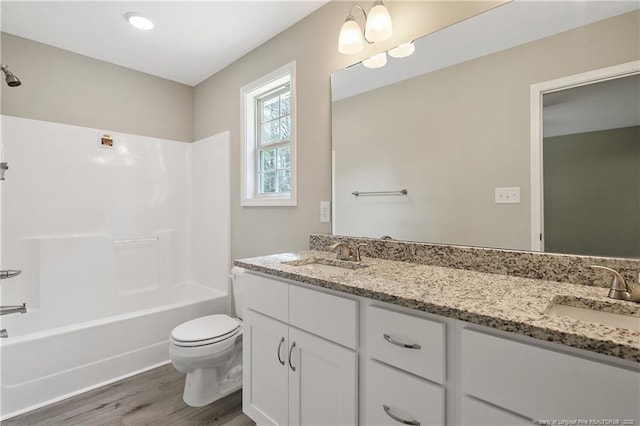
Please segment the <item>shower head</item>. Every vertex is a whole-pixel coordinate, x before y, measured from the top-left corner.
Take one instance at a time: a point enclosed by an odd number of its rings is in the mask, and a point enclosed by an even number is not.
[[[0,68],[5,75],[5,80],[7,84],[11,87],[16,87],[21,85],[21,81],[10,71],[6,65],[0,65]]]

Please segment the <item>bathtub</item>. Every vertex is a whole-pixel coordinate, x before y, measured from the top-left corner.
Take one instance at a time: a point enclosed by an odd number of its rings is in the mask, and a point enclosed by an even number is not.
[[[73,306],[58,306],[59,316],[42,309],[31,309],[25,314],[6,315],[0,318],[0,328],[8,329],[9,337],[0,340],[1,389],[0,396],[0,419],[6,419],[153,368],[169,362],[169,336],[172,329],[182,322],[201,316],[217,313],[229,313],[229,303],[227,294],[207,286],[192,282],[169,285],[162,291],[156,291],[151,294],[130,294],[115,303],[101,303],[99,309],[94,309],[94,319],[86,311],[73,323]]]

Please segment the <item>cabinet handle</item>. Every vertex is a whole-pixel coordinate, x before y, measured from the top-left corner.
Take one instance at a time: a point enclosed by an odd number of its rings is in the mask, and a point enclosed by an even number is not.
[[[285,342],[285,338],[283,336],[278,346],[277,353],[278,362],[283,366],[285,365],[284,359],[283,361],[280,356],[282,344]]]
[[[291,369],[291,370],[295,372],[296,368],[292,365],[291,360],[292,356],[292,352],[294,348],[296,345],[295,341],[294,341],[291,346],[289,350],[288,357],[288,362]]]
[[[392,338],[387,334],[383,334],[384,339],[391,344],[405,348],[412,349],[421,349],[421,345],[417,344],[407,344],[400,342],[397,341]]]
[[[383,404],[383,408],[386,414],[394,420],[405,425],[418,426],[420,425],[420,422],[416,420],[406,420],[393,414],[388,406],[384,405]]]

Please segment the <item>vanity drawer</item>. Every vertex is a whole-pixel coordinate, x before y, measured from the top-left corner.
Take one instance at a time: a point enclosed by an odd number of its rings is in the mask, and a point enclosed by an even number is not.
[[[357,334],[358,318],[357,301],[297,286],[292,284],[289,289],[289,324],[353,349],[357,349]]]
[[[636,425],[640,421],[638,403],[640,399],[640,371],[618,367],[578,356],[465,328],[462,332],[462,366],[461,379],[463,392],[533,420],[548,419],[619,419],[634,420]]]
[[[460,425],[465,426],[493,426],[498,425],[525,426],[533,424],[531,420],[519,416],[466,396],[462,398]]]
[[[288,322],[288,284],[279,281],[249,273],[245,273],[240,279],[243,287],[243,296],[246,309],[250,309],[284,322]]]
[[[445,377],[445,324],[438,322],[397,312],[370,305],[367,309],[367,322],[366,339],[368,351],[370,357],[438,383],[444,383]],[[414,346],[413,348],[404,347],[403,345]]]
[[[370,359],[367,363],[366,392],[366,406],[365,421],[367,425],[396,425],[401,424],[402,420],[419,422],[420,425],[444,425],[444,389],[440,386],[387,366],[381,364]],[[392,416],[398,417],[395,421]]]

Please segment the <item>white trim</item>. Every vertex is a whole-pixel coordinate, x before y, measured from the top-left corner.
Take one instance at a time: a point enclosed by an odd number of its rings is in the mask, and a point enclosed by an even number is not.
[[[331,218],[330,222],[331,230],[331,234],[336,235],[336,204],[335,200],[336,192],[336,152],[334,148],[331,152]]]
[[[293,61],[257,80],[240,88],[241,103],[241,206],[297,206],[297,112],[296,79],[296,62]],[[289,80],[291,93],[290,101],[291,117],[291,191],[285,196],[258,196],[255,180],[255,133],[254,120],[248,120],[248,117],[254,117],[256,113],[254,100],[257,96],[282,84]]]
[[[543,156],[542,131],[543,119],[542,95],[553,92],[619,78],[640,73],[640,61],[637,60],[621,64],[534,84],[530,85],[530,110],[531,114],[530,141],[531,209],[531,251],[544,251],[543,189]],[[541,241],[540,237],[541,233],[543,237]]]

